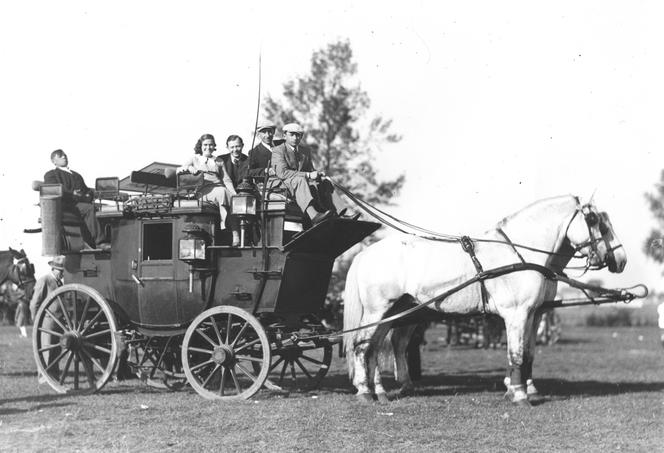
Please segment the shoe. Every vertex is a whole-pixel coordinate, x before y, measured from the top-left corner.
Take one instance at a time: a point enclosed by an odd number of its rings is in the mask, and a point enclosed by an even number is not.
[[[344,217],[345,213],[346,215],[347,209],[348,208],[343,208],[342,210],[337,213],[338,217]]]
[[[358,213],[354,215],[351,218],[351,220],[358,220],[361,215],[361,213]]]
[[[328,211],[317,213],[312,220],[312,224],[316,225],[316,224],[320,223],[325,220],[334,216],[334,212],[330,210],[326,210]]]
[[[96,245],[96,248],[102,250],[107,251],[111,249],[111,244],[108,242],[103,242]]]

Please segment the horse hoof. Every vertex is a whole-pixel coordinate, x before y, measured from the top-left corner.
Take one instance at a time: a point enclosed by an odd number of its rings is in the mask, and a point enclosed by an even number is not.
[[[401,397],[413,396],[415,394],[415,390],[413,386],[403,386],[399,389],[398,394],[398,396]]]
[[[386,394],[384,393],[378,393],[376,395],[378,402],[382,404],[386,404],[390,402],[390,401]]]
[[[362,403],[373,403],[373,399],[371,395],[368,393],[362,393],[356,395],[357,400],[361,402]]]
[[[514,398],[514,390],[512,390],[509,386],[503,397],[506,401],[512,402]]]

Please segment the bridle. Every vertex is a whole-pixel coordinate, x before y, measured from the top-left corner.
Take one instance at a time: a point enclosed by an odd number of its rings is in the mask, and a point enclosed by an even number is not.
[[[570,243],[575,255],[579,254],[587,259],[584,268],[584,273],[590,270],[597,270],[602,269],[608,266],[608,261],[616,259],[613,251],[623,246],[621,244],[615,247],[611,247],[610,243],[606,236],[609,231],[606,222],[609,216],[605,213],[597,213],[590,203],[582,205],[577,201],[577,207],[566,228],[565,235],[569,241],[568,234],[569,230],[577,215],[583,215],[584,222],[588,230],[588,240],[578,244]],[[592,257],[600,257],[598,243],[604,243],[607,251],[604,257],[599,264],[591,264]],[[590,248],[589,253],[582,253],[585,248]],[[599,237],[595,233],[596,228],[600,231]]]
[[[14,274],[12,279],[19,287],[23,288],[26,284],[33,283],[36,281],[34,277],[35,273],[34,264],[30,263],[27,257],[16,258],[18,259],[12,270],[10,274]]]

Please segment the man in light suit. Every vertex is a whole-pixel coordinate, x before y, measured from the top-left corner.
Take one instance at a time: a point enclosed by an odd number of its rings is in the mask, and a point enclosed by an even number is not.
[[[82,176],[78,173],[69,169],[67,155],[60,149],[51,152],[51,160],[55,168],[45,173],[44,178],[44,183],[49,184],[61,184],[63,191],[62,204],[63,212],[69,213],[81,221],[81,231],[83,239],[93,248],[108,242],[96,218],[93,202],[93,193],[87,186],[84,181]]]
[[[277,176],[294,196],[300,209],[309,216],[314,225],[326,219],[337,215],[337,209],[343,210],[339,199],[332,196],[333,189],[329,181],[320,181],[325,174],[314,169],[310,150],[300,144],[304,131],[298,123],[288,123],[283,128],[285,143],[275,147],[272,153],[272,166]]]

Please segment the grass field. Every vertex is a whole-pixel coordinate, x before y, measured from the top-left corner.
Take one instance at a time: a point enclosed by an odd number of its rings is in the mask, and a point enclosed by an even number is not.
[[[38,384],[29,340],[20,339],[15,328],[2,325],[0,329],[0,451],[456,451],[664,451],[664,353],[657,328],[569,328],[563,332],[563,340],[554,346],[538,347],[534,373],[538,387],[545,397],[544,402],[530,409],[514,407],[502,400],[505,351],[443,346],[440,328],[428,331],[424,355],[424,376],[415,395],[383,405],[367,405],[356,402],[345,374],[344,362],[335,355],[333,366],[319,391],[283,396],[263,390],[253,399],[241,402],[209,402],[188,388],[179,392],[151,388],[138,381],[109,383],[99,395],[77,397],[54,394],[46,384]],[[397,388],[391,378],[387,388]]]

